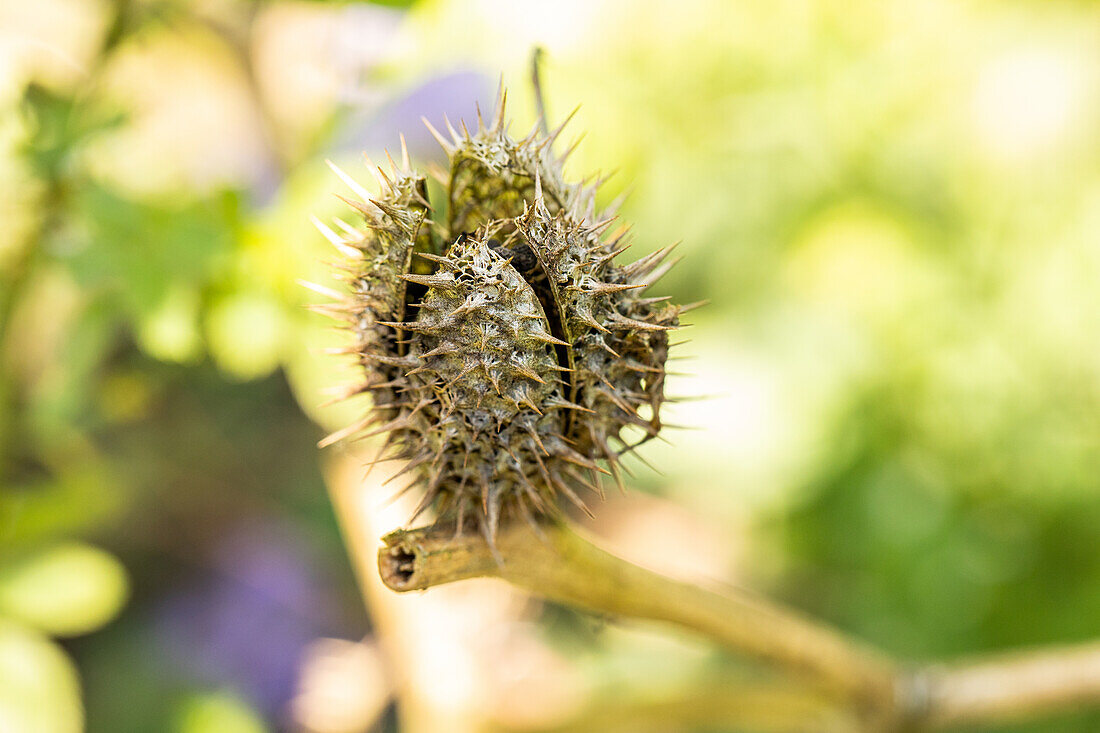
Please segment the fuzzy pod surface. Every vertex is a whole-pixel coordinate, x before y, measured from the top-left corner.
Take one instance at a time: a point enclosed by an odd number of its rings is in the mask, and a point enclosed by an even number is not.
[[[684,309],[646,291],[672,264],[669,247],[622,266],[614,260],[627,247],[628,227],[614,228],[614,210],[596,211],[596,184],[568,183],[562,171],[568,153],[558,156],[551,150],[564,125],[547,133],[539,125],[521,140],[508,136],[504,94],[500,93],[491,122],[479,118],[476,132],[448,127],[447,138],[425,122],[449,157],[449,170],[438,176],[447,196],[440,206],[429,201],[427,180],[411,168],[402,138],[402,162],[374,172],[380,190],[374,195],[333,166],[358,197],[344,200],[362,217],[359,227],[339,221],[342,234],[315,222],[346,259],[342,267],[351,295],[319,309],[345,322],[354,334],[353,353],[362,367],[363,380],[346,389],[345,396],[370,392],[374,402],[370,415],[321,441],[323,446],[349,436],[388,434],[386,458],[403,459],[423,495],[413,518],[429,507],[462,523],[472,520],[491,538],[500,521],[556,514],[564,500],[585,510],[584,491],[600,492],[599,474],[610,474],[620,483],[620,458],[660,432],[670,334]]]

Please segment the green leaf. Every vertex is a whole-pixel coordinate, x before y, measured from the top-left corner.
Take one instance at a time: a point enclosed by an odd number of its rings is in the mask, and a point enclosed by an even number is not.
[[[95,630],[113,619],[125,603],[129,593],[127,575],[120,562],[106,551],[85,544],[67,543],[24,556],[0,566],[0,615],[6,615],[52,635],[76,635]]]
[[[61,648],[39,633],[0,616],[0,731],[33,731],[37,733],[80,733],[83,729],[83,711],[81,706],[79,680],[74,665]]]
[[[244,702],[232,694],[223,692],[194,695],[184,703],[179,712],[175,729],[179,733],[209,733],[215,731],[222,733],[265,733],[267,728],[257,713]]]
[[[85,289],[110,293],[121,313],[130,320],[142,346],[152,355],[176,360],[193,356],[198,314],[195,304],[216,273],[224,270],[231,252],[240,214],[236,195],[227,193],[219,197],[177,205],[157,204],[128,200],[105,188],[90,185],[80,192],[76,204],[87,237],[68,259],[75,276]]]

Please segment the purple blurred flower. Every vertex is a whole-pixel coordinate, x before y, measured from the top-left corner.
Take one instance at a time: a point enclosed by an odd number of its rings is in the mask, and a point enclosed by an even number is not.
[[[269,523],[249,525],[238,529],[215,550],[212,571],[187,590],[168,597],[156,615],[155,629],[176,672],[193,677],[198,684],[234,688],[267,714],[279,714],[294,694],[302,648],[319,636],[332,634],[333,601],[314,577],[306,547],[288,527]]]
[[[421,160],[445,161],[445,156],[421,121],[423,116],[442,130],[444,114],[457,126],[461,119],[469,121],[476,119],[476,103],[480,103],[483,110],[491,110],[495,99],[497,82],[478,72],[467,70],[432,78],[405,95],[367,113],[354,114],[347,122],[344,132],[334,146],[335,151],[357,153],[363,150],[397,149],[400,132],[404,134],[411,154]]]

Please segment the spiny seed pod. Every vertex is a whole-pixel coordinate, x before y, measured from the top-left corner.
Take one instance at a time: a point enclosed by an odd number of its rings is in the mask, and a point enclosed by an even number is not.
[[[686,309],[643,294],[674,262],[666,260],[670,247],[621,267],[613,260],[627,247],[625,226],[606,236],[614,211],[595,212],[596,185],[567,183],[562,172],[567,153],[556,158],[551,148],[565,124],[548,134],[537,127],[520,141],[506,134],[504,92],[500,93],[491,125],[479,118],[477,133],[455,131],[448,120],[449,140],[424,121],[449,156],[450,171],[440,177],[448,196],[443,212],[429,204],[426,180],[411,169],[402,137],[402,163],[375,173],[381,192],[374,196],[333,165],[359,199],[346,201],[362,215],[365,230],[340,222],[344,236],[315,221],[316,225],[348,259],[345,269],[353,292],[339,304],[317,308],[347,322],[355,337],[354,352],[366,377],[345,391],[345,397],[370,391],[374,403],[371,415],[321,441],[323,446],[354,434],[388,434],[389,458],[403,458],[424,493],[413,519],[430,506],[461,524],[471,516],[491,540],[502,518],[547,516],[558,512],[560,496],[588,512],[580,496],[583,488],[600,493],[598,473],[610,473],[621,486],[620,457],[659,433],[670,332]],[[629,426],[640,429],[640,439],[631,445],[623,433]]]

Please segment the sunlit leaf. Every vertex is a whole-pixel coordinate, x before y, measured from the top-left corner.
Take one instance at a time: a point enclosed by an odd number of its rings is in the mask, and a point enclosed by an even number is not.
[[[59,647],[44,636],[0,616],[0,731],[15,733],[80,733],[83,729],[83,716],[77,672],[71,661]]]
[[[268,729],[258,714],[236,696],[225,692],[218,692],[193,696],[184,702],[178,714],[175,729],[176,733],[265,733]]]
[[[269,299],[253,293],[240,293],[221,300],[212,307],[207,317],[207,336],[211,354],[220,366],[234,376],[245,379],[263,376],[271,372],[278,364],[282,354],[285,337],[284,315],[278,304]]]
[[[115,557],[95,547],[76,543],[68,543],[49,548],[0,565],[0,615],[5,615],[53,635],[73,635],[95,630],[116,616],[128,596],[128,580],[125,570]]]

